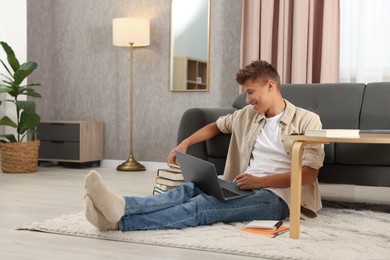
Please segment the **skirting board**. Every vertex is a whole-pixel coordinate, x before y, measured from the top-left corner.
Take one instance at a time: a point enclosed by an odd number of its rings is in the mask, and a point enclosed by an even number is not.
[[[332,184],[328,184],[320,183],[320,191],[322,199],[333,201],[353,202],[360,203],[364,203],[381,204],[390,205],[390,197],[387,195],[390,194],[390,187],[382,187],[366,186],[350,185]]]
[[[324,200],[336,201],[351,202],[362,203],[383,204],[390,205],[390,197],[387,195],[390,194],[390,187],[382,187],[362,186],[352,185],[330,184],[320,183],[320,189],[321,195]],[[160,168],[166,168],[167,164],[164,162],[146,162],[139,162],[144,165],[146,169],[151,171],[156,170]],[[116,160],[103,160],[101,163],[101,167],[107,168],[116,167],[124,161]]]

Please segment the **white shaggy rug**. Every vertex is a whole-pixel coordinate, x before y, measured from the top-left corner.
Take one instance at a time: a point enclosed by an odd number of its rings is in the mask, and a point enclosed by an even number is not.
[[[205,226],[175,230],[123,232],[118,231],[100,232],[87,222],[82,213],[67,215],[56,218],[24,225],[16,228],[20,230],[38,231],[59,234],[111,240],[200,250],[274,259],[390,259],[390,213],[376,212],[368,210],[362,211],[347,209],[323,208],[316,219],[301,220],[301,240],[293,240],[289,238],[288,232],[273,238],[239,231],[245,223],[237,223],[227,224],[219,223],[209,226]]]

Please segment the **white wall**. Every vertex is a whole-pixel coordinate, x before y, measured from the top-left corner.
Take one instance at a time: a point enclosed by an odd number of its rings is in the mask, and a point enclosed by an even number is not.
[[[20,62],[21,63],[25,62],[27,57],[27,15],[26,0],[0,0],[0,41],[6,42],[11,46]],[[12,113],[14,108],[11,105],[3,104],[0,108],[0,115],[1,117],[5,114],[9,115],[9,113]],[[0,56],[1,60],[6,61],[6,55],[1,47]],[[4,129],[6,128],[0,126],[0,133],[9,132],[9,129]],[[2,65],[0,68],[0,72],[5,74],[5,70]],[[3,99],[3,96],[0,98]]]

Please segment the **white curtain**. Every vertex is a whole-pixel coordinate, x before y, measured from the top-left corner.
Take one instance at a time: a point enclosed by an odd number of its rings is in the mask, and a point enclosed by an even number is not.
[[[390,34],[389,30],[390,26],[390,0],[340,0],[340,82],[363,82],[361,83],[384,81],[390,81]]]

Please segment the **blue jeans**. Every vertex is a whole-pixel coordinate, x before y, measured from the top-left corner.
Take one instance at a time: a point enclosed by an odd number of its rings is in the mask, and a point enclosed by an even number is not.
[[[178,187],[162,194],[144,197],[124,197],[126,202],[125,210],[125,214],[119,222],[119,229],[123,231],[140,230],[173,229],[206,225],[218,222],[229,222],[248,221],[256,219],[271,220],[281,220],[289,216],[289,210],[287,204],[280,198],[271,191],[264,189],[258,189],[254,190],[254,194],[244,197],[227,201],[222,201],[203,193],[192,183],[186,183]]]

